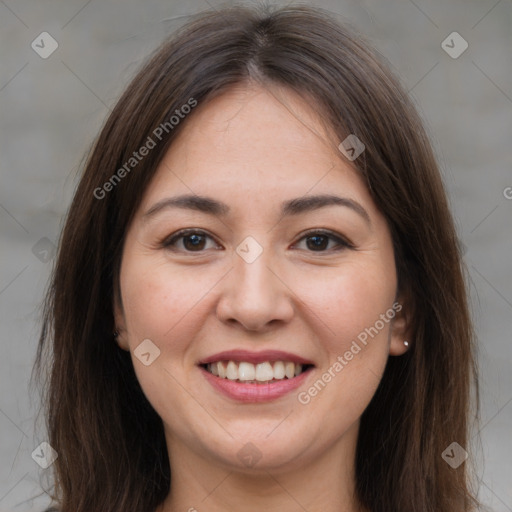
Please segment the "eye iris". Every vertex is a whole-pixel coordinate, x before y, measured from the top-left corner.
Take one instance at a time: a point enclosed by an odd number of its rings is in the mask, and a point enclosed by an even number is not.
[[[196,234],[190,234],[192,235],[187,235],[183,237],[184,245],[187,249],[202,249],[204,246],[204,238],[206,238],[202,235]],[[187,244],[187,241],[192,241],[191,245]]]
[[[325,249],[328,243],[328,237],[324,235],[316,235],[308,237],[307,243],[309,249]],[[309,242],[312,240],[316,240],[315,241],[312,246]]]

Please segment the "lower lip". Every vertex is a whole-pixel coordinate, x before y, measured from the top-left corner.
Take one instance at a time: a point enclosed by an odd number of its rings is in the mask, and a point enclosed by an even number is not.
[[[264,384],[253,384],[241,383],[224,378],[215,376],[202,367],[200,367],[205,377],[212,386],[226,396],[235,400],[249,403],[252,402],[267,402],[278,398],[294,390],[300,386],[310,374],[312,367],[291,379],[286,379]]]

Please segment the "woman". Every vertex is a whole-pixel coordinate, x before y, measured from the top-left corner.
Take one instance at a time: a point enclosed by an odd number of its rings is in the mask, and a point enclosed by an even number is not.
[[[128,87],[108,119],[90,155],[67,217],[46,308],[36,367],[41,374],[45,357],[50,361],[45,400],[50,445],[56,450],[54,496],[61,511],[280,510],[394,512],[463,512],[478,508],[470,486],[467,452],[471,383],[477,391],[472,332],[457,238],[434,155],[414,107],[384,61],[353,29],[333,22],[326,13],[304,7],[263,10],[235,7],[204,15],[189,23],[156,52]]]

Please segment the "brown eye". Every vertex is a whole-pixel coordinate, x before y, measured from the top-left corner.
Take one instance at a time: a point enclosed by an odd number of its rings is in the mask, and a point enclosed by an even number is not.
[[[188,250],[200,250],[204,248],[205,242],[205,236],[198,234],[190,234],[192,235],[187,235],[183,237],[183,243],[184,247]]]
[[[181,250],[187,252],[201,252],[205,250],[208,239],[213,240],[211,236],[201,231],[195,230],[182,230],[163,241],[161,245],[166,248],[177,251]]]
[[[324,235],[316,235],[308,237],[307,238],[307,245],[309,249],[313,250],[317,250],[317,249],[321,250],[326,248],[328,246],[329,242],[329,237],[328,237]]]
[[[321,231],[316,231],[308,233],[299,241],[306,240],[306,247],[309,251],[316,252],[330,252],[330,250],[339,250],[353,247],[352,245],[340,237],[333,234],[333,233]],[[335,243],[334,247],[328,248],[331,241]]]

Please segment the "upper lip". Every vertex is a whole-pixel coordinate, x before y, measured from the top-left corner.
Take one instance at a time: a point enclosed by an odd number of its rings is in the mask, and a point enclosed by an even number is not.
[[[314,365],[312,361],[292,353],[279,350],[268,350],[255,352],[239,349],[241,350],[230,350],[217,353],[203,359],[197,364],[201,365],[221,361],[229,360],[239,362],[247,362],[255,364],[268,361],[279,361],[292,362],[305,365],[307,364]]]

